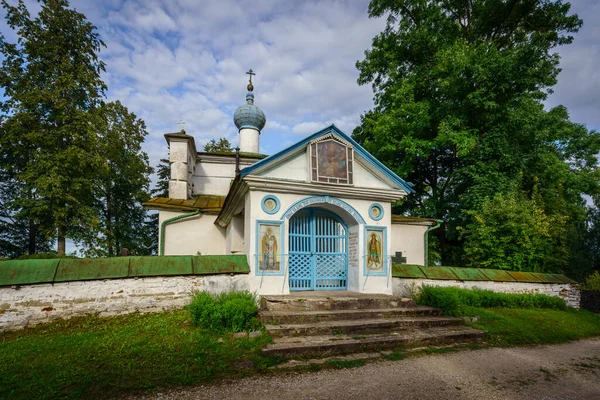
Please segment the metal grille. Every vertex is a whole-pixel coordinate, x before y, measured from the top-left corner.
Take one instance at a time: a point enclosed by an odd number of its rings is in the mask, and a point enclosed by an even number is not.
[[[297,213],[290,219],[289,228],[289,274],[290,290],[345,290],[347,286],[348,261],[347,252],[347,229],[341,220],[333,214],[323,210],[308,208]]]

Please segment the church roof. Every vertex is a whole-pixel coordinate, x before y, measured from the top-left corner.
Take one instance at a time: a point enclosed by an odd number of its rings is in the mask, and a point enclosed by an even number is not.
[[[356,154],[357,154],[368,163],[401,188],[408,194],[415,192],[411,188],[412,184],[406,182],[368,152],[349,136],[344,133],[332,123],[331,125],[313,134],[285,149],[277,153],[259,161],[241,170],[240,176],[243,177],[263,168],[270,164],[278,161],[293,153],[297,150],[306,146],[312,141],[322,136],[330,133],[338,137],[352,145]]]
[[[153,198],[143,204],[144,207],[150,209],[180,211],[194,211],[199,210],[204,213],[209,214],[219,214],[222,208],[225,198],[224,196],[208,195],[199,195],[191,199],[175,199],[160,197]]]
[[[432,226],[436,224],[437,220],[432,218],[425,218],[415,217],[396,215],[391,215],[391,223],[394,224],[413,225],[417,225]]]

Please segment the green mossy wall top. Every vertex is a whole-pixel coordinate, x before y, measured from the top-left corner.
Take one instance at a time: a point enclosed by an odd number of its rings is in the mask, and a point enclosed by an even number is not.
[[[150,257],[123,257],[88,259],[37,259],[0,261],[0,286],[4,286],[88,280],[161,276],[194,275],[232,274],[248,274],[250,269],[245,255],[226,255],[210,256],[172,256]]]
[[[521,282],[542,283],[578,283],[562,274],[553,274],[522,272],[518,272],[489,269],[453,267],[437,266],[432,266],[426,267],[417,265],[403,264],[394,264],[392,267],[392,276],[400,278],[420,278],[450,280],[471,281]]]

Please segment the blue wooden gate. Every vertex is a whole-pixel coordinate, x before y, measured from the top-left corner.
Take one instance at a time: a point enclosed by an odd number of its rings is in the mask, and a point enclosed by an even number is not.
[[[289,221],[289,280],[290,290],[347,290],[348,271],[347,238],[347,228],[341,219],[334,214],[324,210],[313,208],[307,208],[296,213]]]

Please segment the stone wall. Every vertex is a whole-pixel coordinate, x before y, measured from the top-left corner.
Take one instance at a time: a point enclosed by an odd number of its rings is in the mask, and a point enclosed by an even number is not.
[[[194,291],[206,291],[212,293],[240,290],[248,290],[248,275],[207,275],[205,276],[183,276],[138,278],[86,281],[78,281],[49,284],[41,284],[6,287],[0,287],[0,331],[17,329],[61,318],[67,318],[92,314],[106,316],[139,312],[154,312],[180,308],[188,304]]]
[[[566,283],[537,283],[515,282],[475,281],[443,280],[423,279],[395,278],[393,280],[393,291],[394,295],[406,297],[410,297],[413,292],[423,285],[442,287],[454,287],[466,289],[480,289],[506,293],[521,293],[544,294],[563,298],[569,307],[580,308],[580,292],[579,285]]]

